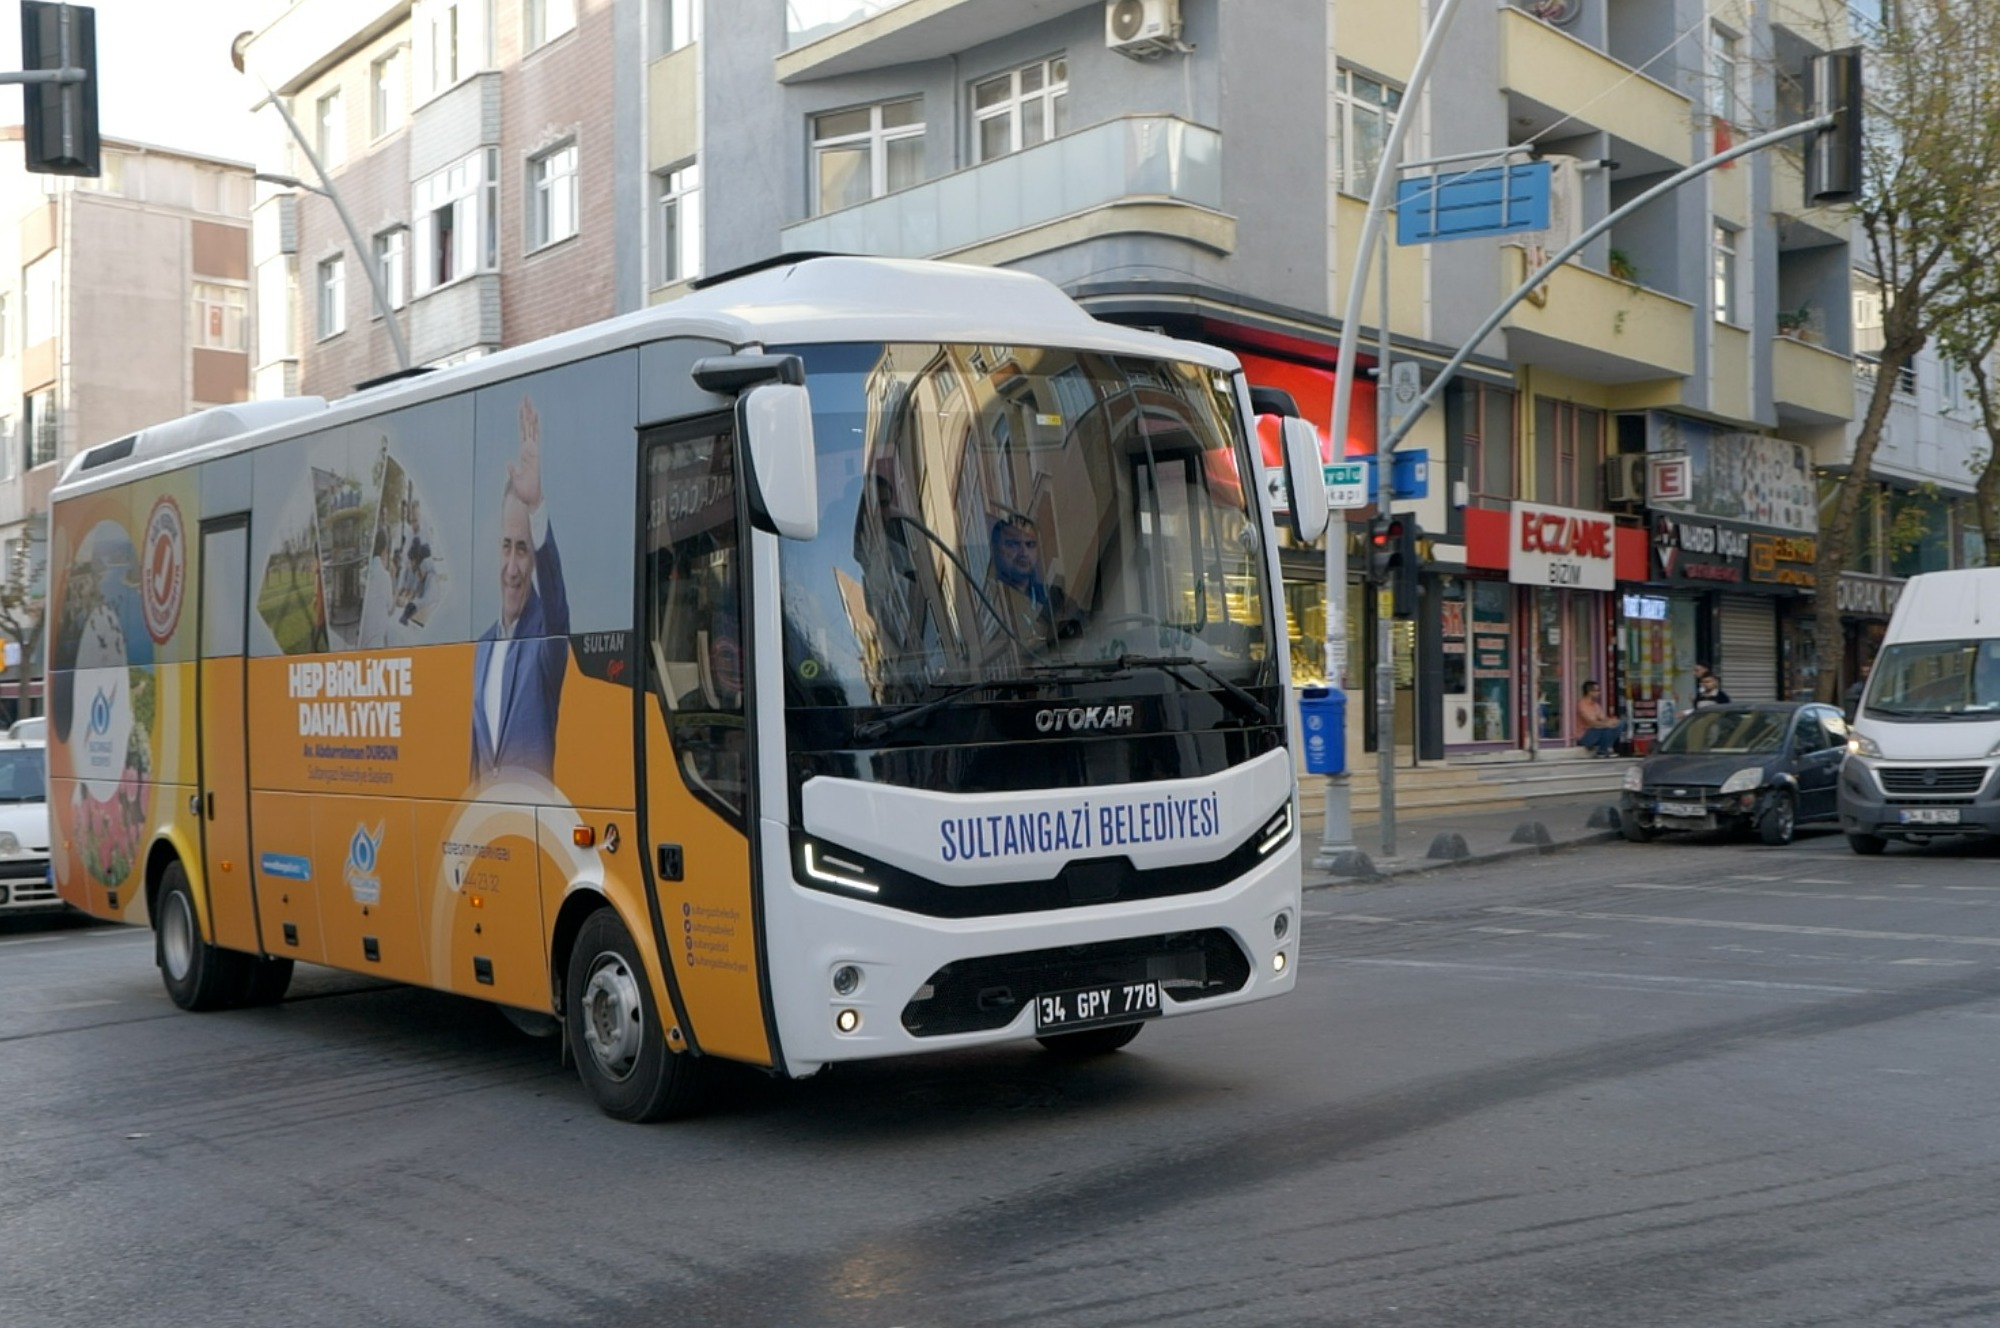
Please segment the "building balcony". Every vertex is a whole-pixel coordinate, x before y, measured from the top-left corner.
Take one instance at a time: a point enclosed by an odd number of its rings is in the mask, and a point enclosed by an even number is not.
[[[1852,418],[1855,402],[1853,362],[1847,356],[1795,337],[1780,335],[1773,342],[1773,400],[1781,423],[1819,425],[1840,423]]]
[[[1615,156],[1628,173],[1646,174],[1692,164],[1694,109],[1689,99],[1592,46],[1520,10],[1504,6],[1499,11],[1502,80],[1516,141],[1565,122],[1565,136],[1593,128],[1609,134],[1616,142]]]
[[[1690,303],[1570,262],[1555,271],[1534,296],[1514,308],[1502,324],[1511,360],[1551,368],[1579,379],[1608,384],[1631,384],[1665,379],[1685,380],[1694,370],[1694,308]],[[1500,295],[1511,292],[1527,273],[1519,246],[1505,246]]]
[[[795,0],[787,6],[787,49],[774,63],[778,83],[789,84],[947,57],[1080,9],[1097,7],[1101,0],[1010,0],[1005,5],[978,0]]]
[[[1168,236],[1228,254],[1235,247],[1235,219],[1222,212],[1221,133],[1166,115],[1121,117],[872,201],[786,226],[780,236],[786,252],[827,251],[908,258],[952,256],[997,265],[1104,235],[1135,233]]]

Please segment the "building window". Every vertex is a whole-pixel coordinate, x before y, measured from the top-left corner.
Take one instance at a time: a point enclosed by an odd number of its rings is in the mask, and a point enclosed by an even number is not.
[[[1515,495],[1515,394],[1510,390],[1484,384],[1469,384],[1464,391],[1466,485],[1477,506],[1504,507]]]
[[[12,480],[19,472],[20,454],[18,450],[13,417],[9,415],[0,415],[0,480]]]
[[[413,190],[414,231],[412,261],[415,294],[420,294],[496,266],[497,149],[481,149],[417,183]]]
[[[1067,58],[1056,57],[980,81],[973,86],[972,95],[978,161],[989,161],[1036,145],[1067,132]]]
[[[658,175],[655,248],[656,256],[655,286],[663,286],[689,279],[700,273],[701,221],[698,165],[691,163]]]
[[[416,66],[425,98],[439,94],[492,63],[487,22],[491,7],[490,0],[418,0],[413,12]]]
[[[13,310],[11,295],[5,292],[0,292],[0,357],[10,356],[13,352],[11,339]]]
[[[571,142],[530,159],[527,176],[528,228],[528,249],[535,250],[574,236],[578,230],[577,145]]]
[[[698,39],[700,6],[696,0],[649,0],[649,58],[657,58],[681,49]]]
[[[526,48],[531,51],[572,30],[576,23],[576,0],[525,0]]]
[[[338,255],[321,262],[318,267],[317,333],[319,338],[326,339],[344,332],[346,324],[344,256]]]
[[[1740,42],[1736,35],[1719,26],[1712,26],[1710,32],[1710,108],[1715,118],[1730,125],[1739,121]]]
[[[370,73],[370,121],[371,137],[379,139],[400,127],[404,118],[407,92],[405,50],[399,46],[387,52],[372,63]]]
[[[193,285],[193,345],[200,348],[242,352],[248,350],[248,293],[246,288],[199,281]]]
[[[815,215],[840,210],[922,182],[925,131],[920,97],[814,116],[813,123],[813,192]]]
[[[407,300],[408,228],[399,226],[379,233],[373,239],[374,260],[383,295],[390,309],[401,309]]]
[[[1737,241],[1738,231],[1732,227],[1717,224],[1714,228],[1713,276],[1714,315],[1717,320],[1734,325],[1739,323],[1738,290],[1739,283]]]
[[[1602,470],[1605,416],[1602,411],[1546,397],[1535,398],[1535,454],[1534,501],[1587,510],[1602,509]]]
[[[60,441],[60,420],[56,410],[54,389],[45,389],[25,395],[22,413],[27,444],[27,461],[30,468],[52,463],[58,458]]]
[[[1335,107],[1336,169],[1339,186],[1346,193],[1365,196],[1369,193],[1382,156],[1386,140],[1400,112],[1403,90],[1350,69],[1337,70]]]
[[[255,335],[258,343],[257,360],[258,364],[270,364],[295,357],[297,340],[297,261],[295,257],[286,256],[269,260],[258,266],[255,273],[256,295]]]
[[[345,161],[346,143],[344,105],[341,90],[335,89],[320,98],[317,103],[315,149],[323,168],[332,169]]]
[[[49,252],[29,265],[23,272],[23,347],[31,347],[56,337],[59,328],[61,254],[59,250]]]

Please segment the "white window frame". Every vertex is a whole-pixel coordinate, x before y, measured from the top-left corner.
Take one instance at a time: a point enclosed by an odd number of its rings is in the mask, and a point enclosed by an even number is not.
[[[1739,124],[1741,113],[1741,39],[1737,33],[1719,24],[1711,23],[1709,35],[1710,112],[1716,119],[1731,125]]]
[[[699,276],[702,247],[702,219],[699,163],[691,161],[678,167],[657,173],[654,213],[654,287],[662,287]]]
[[[346,279],[344,254],[336,254],[319,262],[316,271],[316,303],[315,310],[317,339],[323,341],[342,334],[346,329]]]
[[[684,48],[700,39],[701,5],[698,0],[650,0],[648,11],[648,58],[657,59]]]
[[[1712,295],[1715,303],[1714,316],[1716,320],[1734,326],[1740,325],[1741,304],[1740,300],[1741,280],[1739,241],[1742,231],[1718,221],[1713,226]]]
[[[837,111],[816,112],[812,117],[811,158],[812,162],[811,197],[815,216],[841,209],[828,206],[824,193],[826,182],[823,166],[829,152],[851,150],[859,145],[867,150],[869,175],[868,199],[880,198],[893,191],[889,186],[889,148],[891,144],[916,140],[921,144],[926,132],[921,96],[892,99],[865,107],[852,107]],[[822,124],[833,117],[852,114],[866,109],[869,119],[867,128],[843,134],[822,135]],[[914,122],[885,127],[886,113],[890,108],[915,105],[917,118]]]
[[[580,230],[579,205],[580,158],[577,142],[572,138],[531,157],[527,163],[525,195],[527,208],[526,226],[527,252],[534,252],[574,237]]]
[[[377,232],[372,239],[372,256],[383,293],[390,310],[401,310],[407,302],[410,238],[410,227],[398,225]],[[380,318],[381,310],[375,309],[372,316]]]
[[[343,89],[336,87],[317,98],[315,105],[315,150],[323,167],[329,170],[344,163],[346,159],[346,124]]]
[[[15,417],[10,414],[0,414],[0,480],[12,480],[20,471],[23,459],[15,429]]]
[[[1058,55],[972,81],[967,95],[971,114],[972,154],[976,162],[990,161],[1060,137],[1067,130],[1067,94],[1070,86],[1067,56]],[[987,155],[984,128],[992,121],[1004,118],[1008,121],[1007,147]],[[1025,142],[1023,109],[1038,102],[1041,108],[1042,136],[1034,143]],[[982,90],[1004,83],[1008,84],[1001,99],[983,108],[978,104]],[[1038,73],[1040,86],[1030,91],[1023,91],[1024,75]]]
[[[249,290],[247,286],[210,280],[195,280],[192,289],[192,345],[197,348],[244,353],[249,350]],[[210,331],[219,324],[219,331]]]
[[[26,459],[29,470],[59,460],[61,448],[61,422],[54,386],[25,393],[23,415],[27,422]]]
[[[525,49],[532,52],[575,29],[577,20],[577,0],[523,0]]]
[[[371,138],[378,140],[401,128],[406,118],[408,83],[408,47],[398,44],[374,60],[370,66],[370,118]]]
[[[1342,64],[1337,70],[1334,107],[1337,156],[1338,187],[1341,192],[1364,197],[1370,193],[1380,158],[1380,149],[1402,113],[1405,90],[1402,86]],[[1380,131],[1376,138],[1377,150],[1364,161],[1356,159],[1356,122],[1365,119],[1379,119]],[[1379,91],[1374,101],[1365,100],[1357,83]]]
[[[413,185],[411,268],[413,296],[420,296],[496,267],[497,259],[496,238],[498,149],[483,147]],[[441,223],[448,213],[453,240],[448,268],[441,268]]]
[[[426,101],[492,65],[491,37],[493,0],[418,0],[412,15],[417,69]]]

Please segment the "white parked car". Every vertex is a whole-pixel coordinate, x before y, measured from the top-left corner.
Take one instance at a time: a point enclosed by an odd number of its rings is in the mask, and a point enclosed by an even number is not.
[[[47,721],[45,716],[36,716],[16,721],[7,731],[6,738],[12,740],[29,740],[41,742],[46,740],[46,729]]]
[[[0,740],[0,914],[63,908],[50,873],[49,854],[50,829],[46,793],[46,753],[42,741]]]

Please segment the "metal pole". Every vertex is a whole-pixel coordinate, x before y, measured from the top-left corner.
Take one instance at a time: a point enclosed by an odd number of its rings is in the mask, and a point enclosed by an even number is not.
[[[264,83],[268,104],[275,108],[321,182],[318,192],[329,200],[346,232],[361,267],[366,274],[377,311],[389,333],[400,368],[406,372],[414,366],[395,311],[391,306],[372,252],[364,243],[339,193],[310,143],[281,98]]]
[[[1375,688],[1376,692],[1380,836],[1383,858],[1393,860],[1397,855],[1397,840],[1394,777],[1395,765],[1395,692],[1393,590],[1389,586],[1376,587],[1377,638]],[[1390,245],[1380,245],[1378,366],[1376,381],[1378,512],[1385,517],[1392,513],[1394,490],[1392,457],[1384,445],[1389,433],[1388,410],[1392,348],[1390,330]]]
[[[1415,116],[1409,112],[1398,116],[1386,137],[1354,266],[1354,276],[1347,291],[1339,345],[1332,426],[1332,446],[1337,457],[1344,457],[1350,408],[1356,341],[1350,330],[1358,326],[1369,260],[1393,184],[1404,139]],[[1325,549],[1326,611],[1325,667],[1329,684],[1346,691],[1347,635],[1347,533],[1344,514],[1327,532]],[[1315,869],[1354,875],[1371,873],[1372,867],[1351,841],[1351,793],[1347,775],[1327,777],[1322,845],[1313,862]],[[1441,51],[1445,35],[1462,0],[1441,0],[1405,89],[1403,106],[1415,108]]]

